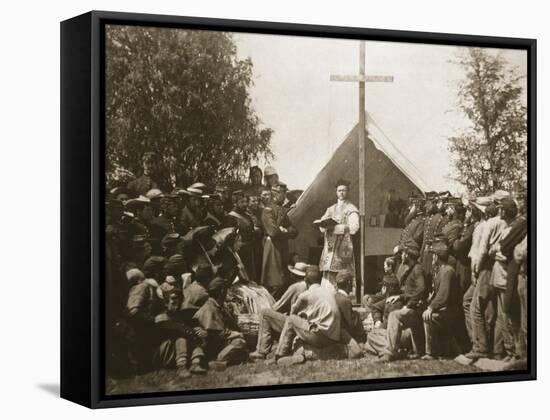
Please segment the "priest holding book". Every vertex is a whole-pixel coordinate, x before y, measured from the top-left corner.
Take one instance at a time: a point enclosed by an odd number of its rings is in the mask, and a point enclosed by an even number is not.
[[[359,229],[360,225],[359,218],[359,210],[347,198],[349,191],[349,181],[343,180],[339,180],[336,184],[336,189],[337,203],[328,208],[322,218],[314,222],[324,234],[324,246],[319,265],[320,269],[323,273],[322,285],[328,286],[336,288],[336,277],[339,272],[346,270],[350,271],[355,276],[354,252],[353,248],[352,237]]]

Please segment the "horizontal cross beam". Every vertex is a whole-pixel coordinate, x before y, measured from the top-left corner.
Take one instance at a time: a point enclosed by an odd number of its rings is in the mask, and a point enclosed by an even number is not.
[[[330,75],[330,81],[334,81],[357,82],[393,82],[394,80],[393,76],[375,76],[353,75]]]

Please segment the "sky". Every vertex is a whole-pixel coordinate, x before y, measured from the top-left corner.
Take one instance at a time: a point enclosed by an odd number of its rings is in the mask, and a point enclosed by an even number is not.
[[[251,34],[234,34],[238,58],[251,58],[253,65],[253,85],[250,91],[254,108],[263,125],[273,129],[272,146],[275,158],[271,163],[291,189],[306,189],[347,134],[358,121],[358,83],[329,81],[330,74],[357,74],[359,70],[359,41],[322,38]],[[468,123],[456,109],[456,83],[463,75],[461,68],[451,62],[459,47],[387,42],[366,42],[366,75],[390,75],[394,77],[394,83],[366,83],[366,110],[383,132],[412,165],[424,183],[434,190],[459,192],[462,188],[449,178],[452,168],[447,139]],[[504,57],[522,73],[526,73],[526,52],[503,49]]]

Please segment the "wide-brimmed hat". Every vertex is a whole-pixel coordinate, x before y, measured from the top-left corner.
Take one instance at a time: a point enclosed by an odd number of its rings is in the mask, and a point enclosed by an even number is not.
[[[128,209],[136,209],[141,207],[145,205],[150,205],[152,201],[148,198],[142,195],[141,195],[136,198],[130,199],[124,202],[124,206]]]
[[[201,182],[196,182],[189,186],[189,188],[204,190],[202,191],[206,190],[207,186],[207,185]]]
[[[506,191],[502,190],[496,190],[491,196],[492,200],[500,203],[501,201],[510,197],[510,193]]]
[[[166,234],[162,239],[161,242],[162,247],[163,246],[168,246],[180,242],[181,238],[180,234],[175,232],[174,232]]]
[[[200,198],[204,198],[203,196],[205,195],[203,189],[191,187],[189,187],[185,190],[182,190],[182,193],[189,196],[194,197]]]
[[[294,266],[288,265],[288,270],[292,273],[300,277],[305,277],[306,275],[306,271],[309,266],[309,265],[303,262],[296,262]]]
[[[213,228],[210,226],[199,226],[194,228],[193,228],[186,233],[182,238],[184,243],[188,246],[192,244],[197,241],[198,241],[204,244],[209,238],[210,240],[213,233]]]
[[[145,196],[151,200],[155,200],[164,197],[164,196],[163,192],[160,189],[154,188],[146,192]]]
[[[212,234],[212,238],[220,247],[225,245],[235,237],[237,233],[237,229],[234,227],[229,227],[218,230],[216,233]]]
[[[130,268],[126,273],[126,277],[129,283],[136,284],[144,280],[145,280],[145,276],[143,272],[140,269],[136,268]]]

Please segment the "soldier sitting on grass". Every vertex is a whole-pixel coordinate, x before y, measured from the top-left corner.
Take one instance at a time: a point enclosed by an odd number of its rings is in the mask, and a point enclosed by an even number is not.
[[[235,320],[228,314],[224,308],[224,304],[227,293],[228,286],[226,281],[220,277],[216,277],[208,284],[208,291],[209,297],[207,300],[197,312],[194,317],[205,332],[205,349],[207,357],[211,361],[207,364],[211,370],[223,370],[228,366],[242,363],[248,360],[248,352],[246,346],[246,342],[242,333],[238,331],[238,326]]]
[[[163,283],[157,290],[164,304],[164,310],[155,317],[155,322],[159,343],[153,353],[153,366],[157,368],[176,368],[178,376],[182,378],[187,378],[194,374],[205,374],[206,370],[203,365],[205,355],[202,346],[206,333],[198,327],[192,318],[198,308],[182,305],[183,296],[180,288],[168,283]]]

